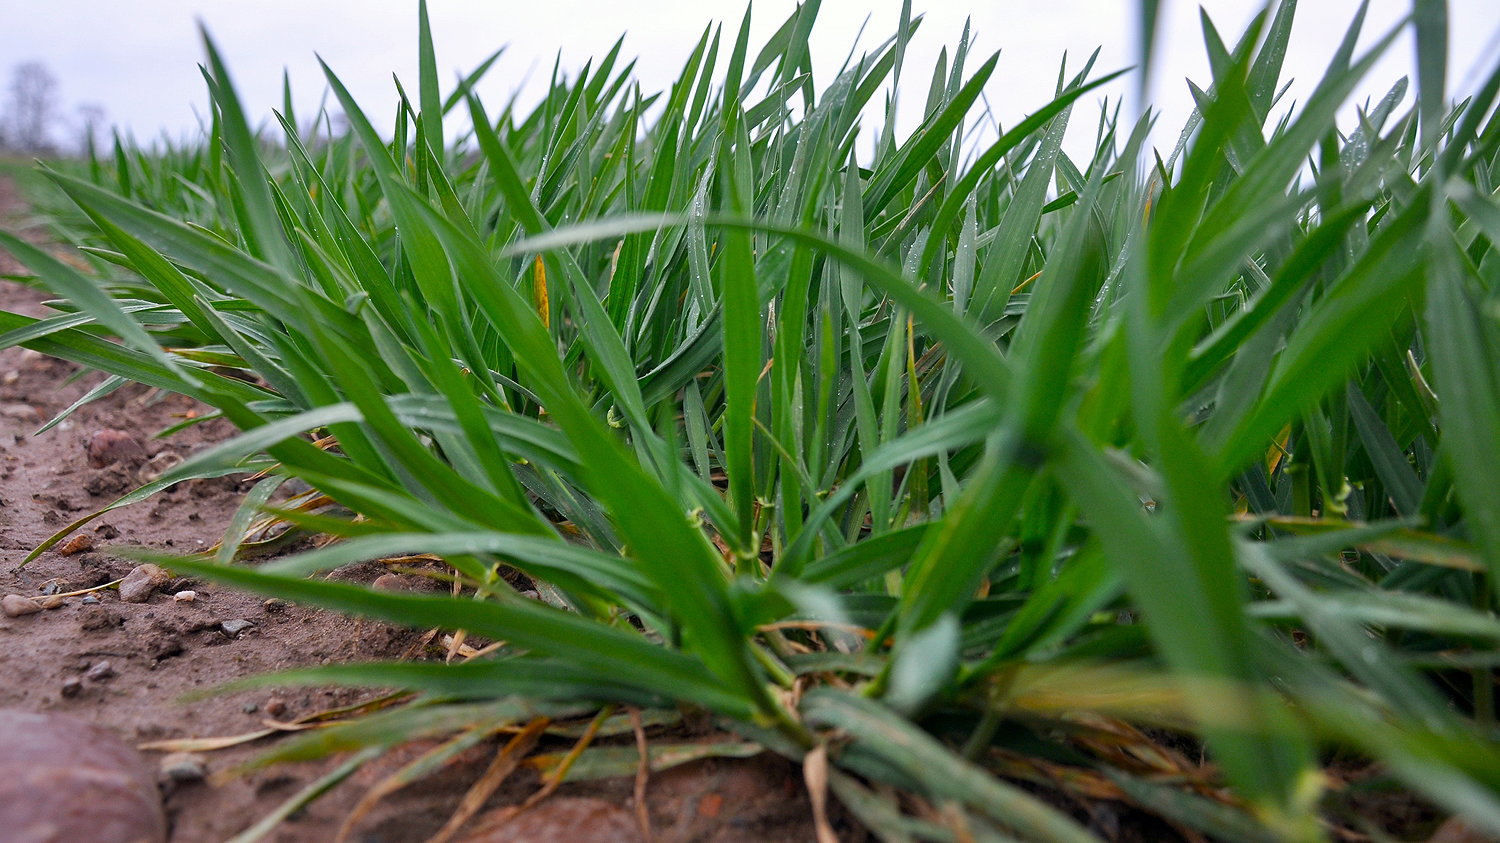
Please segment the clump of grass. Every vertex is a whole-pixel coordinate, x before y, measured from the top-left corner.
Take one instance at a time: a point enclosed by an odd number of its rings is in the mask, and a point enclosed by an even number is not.
[[[1296,4],[1284,1],[1231,44],[1204,25],[1213,71],[1184,142],[1164,157],[1145,148],[1150,125],[1102,108],[1093,157],[1075,161],[1061,145],[1080,98],[1109,76],[1061,71],[1056,97],[980,151],[959,142],[994,66],[960,43],[925,81],[898,62],[918,18],[817,90],[807,55],[817,3],[801,6],[756,53],[747,31],[706,30],[670,91],[642,93],[615,49],[574,78],[556,77],[537,108],[488,113],[468,82],[444,93],[423,9],[416,100],[402,91],[394,137],[382,138],[330,69],[326,78],[351,130],[338,136],[324,113],[304,133],[287,97],[276,139],[252,132],[222,60],[206,38],[214,121],[202,145],[149,152],[121,146],[82,175],[50,174],[79,210],[64,226],[95,270],[87,275],[8,235],[1,241],[68,303],[49,320],[0,313],[0,338],[202,400],[244,431],[120,503],[196,476],[265,472],[215,558],[162,559],[182,573],[335,609],[504,643],[468,662],[328,666],[268,680],[407,687],[418,695],[404,708],[286,742],[271,759],[390,743],[435,729],[480,739],[502,725],[614,706],[709,713],[748,741],[805,763],[813,781],[885,839],[1093,839],[1084,823],[1015,785],[1017,779],[1134,805],[1222,839],[1322,839],[1339,820],[1330,749],[1378,763],[1388,777],[1478,827],[1500,833],[1500,761],[1494,722],[1495,576],[1500,556],[1500,325],[1495,321],[1499,72],[1471,98],[1449,107],[1437,3],[1417,3],[1420,85],[1410,108],[1404,81],[1341,133],[1334,116],[1397,33],[1356,55],[1360,13],[1309,100],[1284,118],[1278,78]],[[462,587],[453,598],[381,592],[309,577],[346,563],[419,553],[442,557]],[[261,511],[341,541],[254,567],[234,563],[247,524]],[[926,120],[905,140],[885,126],[869,161],[854,154],[874,96],[927,86]],[[585,747],[575,769],[633,773],[637,760]],[[267,504],[289,477],[322,495],[302,508]],[[1214,764],[1201,766],[1162,741],[1173,734],[1205,741]],[[470,128],[451,138],[443,117],[467,112]]]

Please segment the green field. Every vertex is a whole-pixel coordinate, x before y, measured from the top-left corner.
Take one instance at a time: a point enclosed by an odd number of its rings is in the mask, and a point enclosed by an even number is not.
[[[1295,3],[1283,2],[1234,38],[1204,26],[1212,68],[1183,144],[1153,150],[1150,121],[1098,103],[1099,67],[1060,67],[1055,98],[981,148],[962,142],[996,62],[955,43],[935,69],[902,61],[917,20],[817,85],[809,69],[815,1],[795,12],[765,45],[747,44],[748,23],[707,29],[669,91],[641,91],[616,48],[527,109],[442,85],[423,8],[419,78],[401,94],[393,137],[379,134],[330,69],[333,114],[294,114],[290,89],[276,124],[255,130],[211,41],[205,38],[213,123],[194,145],[114,148],[48,172],[58,190],[42,207],[80,260],[66,262],[7,233],[0,240],[62,304],[51,319],[0,313],[0,348],[19,344],[109,373],[96,394],[133,380],[200,399],[243,431],[119,503],[194,477],[263,472],[214,555],[153,560],[201,578],[332,609],[506,643],[480,660],[325,666],[265,681],[413,688],[416,701],[358,723],[283,741],[273,758],[387,746],[440,722],[455,733],[536,711],[707,713],[729,731],[806,764],[813,780],[884,840],[959,840],[936,816],[954,818],[977,840],[1090,840],[1086,822],[1040,791],[1103,792],[1219,840],[1320,840],[1357,825],[1338,765],[1372,760],[1383,772],[1362,787],[1405,790],[1500,835],[1500,757],[1495,706],[1500,558],[1500,137],[1498,70],[1456,104],[1443,87],[1442,3],[1414,4],[1419,75],[1336,123],[1398,31],[1357,52],[1358,21],[1330,51],[1327,75],[1295,110],[1277,94]],[[460,587],[453,598],[378,591],[312,576],[351,562],[421,553],[441,556]],[[240,563],[247,526],[265,514],[340,542],[266,562]],[[926,117],[908,137],[880,117],[893,90]],[[1097,136],[1089,158],[1068,155],[1063,133],[1080,122]],[[317,494],[276,496],[295,477]]]

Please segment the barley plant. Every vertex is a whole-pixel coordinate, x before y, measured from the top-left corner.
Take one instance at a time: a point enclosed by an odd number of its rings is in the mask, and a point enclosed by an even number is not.
[[[114,504],[123,506],[186,479],[242,472],[260,477],[214,553],[154,560],[201,579],[454,636],[487,645],[476,658],[314,667],[262,681],[409,688],[405,704],[281,742],[264,761],[349,752],[324,786],[406,737],[458,735],[383,786],[387,791],[507,725],[592,723],[553,779],[635,772],[637,749],[588,743],[631,723],[707,717],[738,737],[720,745],[651,746],[660,760],[765,749],[801,762],[825,833],[824,795],[884,840],[1095,840],[1076,798],[1124,801],[1182,830],[1227,840],[1316,840],[1363,829],[1351,806],[1362,789],[1407,788],[1478,829],[1500,834],[1500,759],[1494,690],[1500,562],[1500,124],[1494,113],[1500,71],[1456,104],[1445,90],[1444,3],[1414,3],[1418,77],[1335,121],[1401,28],[1357,51],[1361,10],[1304,102],[1285,102],[1281,68],[1297,3],[1281,0],[1234,40],[1203,24],[1213,77],[1194,87],[1198,108],[1175,148],[1153,149],[1152,115],[1133,120],[1091,92],[1114,75],[1065,62],[1052,99],[982,143],[967,142],[997,65],[959,41],[926,76],[902,61],[919,17],[826,80],[814,80],[808,43],[819,3],[808,0],[756,51],[743,24],[706,30],[669,91],[641,91],[618,48],[571,76],[556,71],[539,105],[488,107],[471,90],[490,63],[445,87],[422,9],[417,86],[400,90],[393,135],[382,136],[329,68],[332,112],[294,114],[290,89],[275,124],[252,126],[214,44],[205,37],[212,120],[196,144],[116,147],[48,174],[70,203],[52,215],[76,262],[0,235],[58,303],[45,320],[0,312],[0,346],[23,345],[105,373],[92,398],[130,380],[197,398],[242,431]],[[420,555],[444,560],[451,596],[379,591],[322,577],[343,564]],[[264,562],[266,519],[322,539]],[[1097,138],[1087,160],[1064,151],[1064,131],[1085,120]],[[889,122],[897,96],[925,117],[908,137]]]

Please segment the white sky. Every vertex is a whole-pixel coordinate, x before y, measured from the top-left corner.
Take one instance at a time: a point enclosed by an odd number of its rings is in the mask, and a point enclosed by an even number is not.
[[[102,105],[108,118],[146,141],[165,133],[175,138],[193,136],[207,97],[196,65],[203,59],[194,21],[202,19],[226,56],[237,87],[252,114],[266,116],[279,102],[283,66],[289,70],[302,114],[311,113],[324,89],[314,53],[327,60],[373,118],[388,125],[396,103],[391,72],[416,91],[415,2],[332,0],[257,0],[250,2],[198,0],[0,0],[0,79],[9,80],[9,67],[24,61],[43,61],[58,79],[64,118],[76,118],[75,105],[86,102]],[[498,46],[509,46],[482,89],[493,110],[529,76],[532,95],[546,79],[558,49],[567,70],[605,53],[620,33],[628,33],[624,53],[639,58],[638,75],[646,90],[659,90],[674,80],[697,38],[709,21],[725,21],[729,41],[744,10],[743,0],[488,0],[429,0],[440,69],[469,70]],[[975,68],[994,49],[1003,51],[986,97],[1001,121],[1008,126],[1050,99],[1062,54],[1074,68],[1097,46],[1103,48],[1096,70],[1104,73],[1133,63],[1135,3],[1127,0],[992,0],[986,3],[914,0],[914,11],[927,17],[908,56],[904,118],[920,107],[939,48],[956,43],[968,15],[978,40],[968,65]],[[1170,143],[1192,106],[1183,77],[1207,83],[1197,3],[1165,0],[1152,101],[1164,112],[1158,137]],[[817,83],[821,88],[842,61],[868,16],[861,48],[873,47],[896,29],[900,0],[824,0],[813,38]],[[1500,55],[1500,0],[1451,0],[1451,88],[1471,89]],[[1294,99],[1318,77],[1358,5],[1357,0],[1302,0],[1285,73],[1306,84],[1293,86]],[[1367,81],[1360,98],[1377,98],[1411,68],[1412,43],[1405,37]],[[1202,4],[1230,43],[1261,4],[1256,0],[1203,0]],[[756,0],[751,45],[754,50],[794,7],[794,0]],[[1371,0],[1365,43],[1391,28],[1410,8],[1411,0]],[[1075,111],[1074,123],[1092,133],[1096,112]],[[1133,80],[1108,89],[1113,97],[1134,89]],[[56,140],[70,144],[78,135],[60,128]]]

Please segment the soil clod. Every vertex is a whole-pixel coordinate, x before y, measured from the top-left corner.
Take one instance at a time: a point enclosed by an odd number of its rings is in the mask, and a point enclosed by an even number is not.
[[[124,618],[118,612],[100,605],[92,605],[83,611],[79,626],[80,630],[84,632],[104,632],[111,631],[120,627],[124,624]]]
[[[151,659],[158,662],[182,654],[186,648],[180,637],[170,633],[158,632],[148,636],[143,643],[143,649],[146,655]]]

